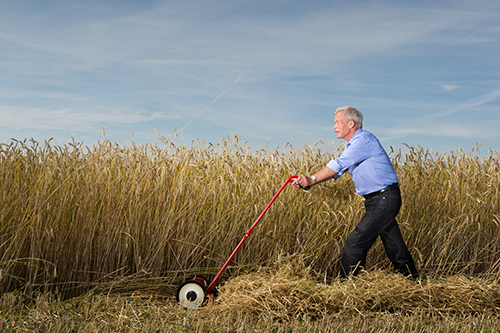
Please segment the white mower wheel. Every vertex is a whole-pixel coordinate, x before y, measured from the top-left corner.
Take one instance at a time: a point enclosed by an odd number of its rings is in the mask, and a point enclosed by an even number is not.
[[[177,291],[176,298],[177,298],[177,302],[187,308],[197,308],[201,306],[205,302],[206,298],[206,290],[202,283],[198,281],[194,280],[189,280],[180,285]]]

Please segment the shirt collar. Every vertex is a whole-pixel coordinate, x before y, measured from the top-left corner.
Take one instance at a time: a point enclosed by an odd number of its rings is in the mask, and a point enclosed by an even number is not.
[[[358,128],[351,138],[347,143],[346,147],[349,147],[352,141],[356,136],[360,135],[363,130],[360,128]]]

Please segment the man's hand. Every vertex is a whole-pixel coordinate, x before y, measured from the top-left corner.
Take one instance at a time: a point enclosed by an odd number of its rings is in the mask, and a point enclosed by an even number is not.
[[[310,177],[303,175],[301,175],[292,182],[292,185],[299,189],[304,189],[308,188],[314,184],[314,182]]]
[[[324,167],[323,169],[315,173],[314,176],[316,177],[316,181],[314,181],[311,177],[303,175],[298,176],[292,183],[296,188],[301,189],[308,188],[319,183],[326,181],[333,178],[337,173],[337,172],[327,167]]]

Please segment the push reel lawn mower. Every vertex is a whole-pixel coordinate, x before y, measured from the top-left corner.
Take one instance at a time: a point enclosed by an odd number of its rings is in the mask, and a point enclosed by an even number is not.
[[[196,277],[189,279],[180,285],[176,294],[177,302],[187,308],[197,308],[203,305],[208,298],[214,299],[217,296],[214,287],[216,283],[244,242],[279,195],[288,183],[293,182],[298,176],[290,176],[277,192],[242,238],[239,243],[220,270],[215,277],[209,284],[207,280],[202,277]],[[302,188],[307,190],[309,188]]]

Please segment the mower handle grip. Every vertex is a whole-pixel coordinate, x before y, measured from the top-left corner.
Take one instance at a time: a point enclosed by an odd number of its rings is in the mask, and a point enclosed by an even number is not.
[[[287,180],[284,185],[288,183],[291,183],[293,180],[298,178],[298,176],[290,176]],[[303,186],[299,184],[299,187],[302,189],[307,191],[308,190],[312,187],[310,186]]]
[[[297,176],[290,176],[285,183],[287,183],[291,182],[295,179],[299,177]],[[306,191],[310,189],[312,187],[310,186],[303,186],[299,184],[299,186],[301,189]]]

